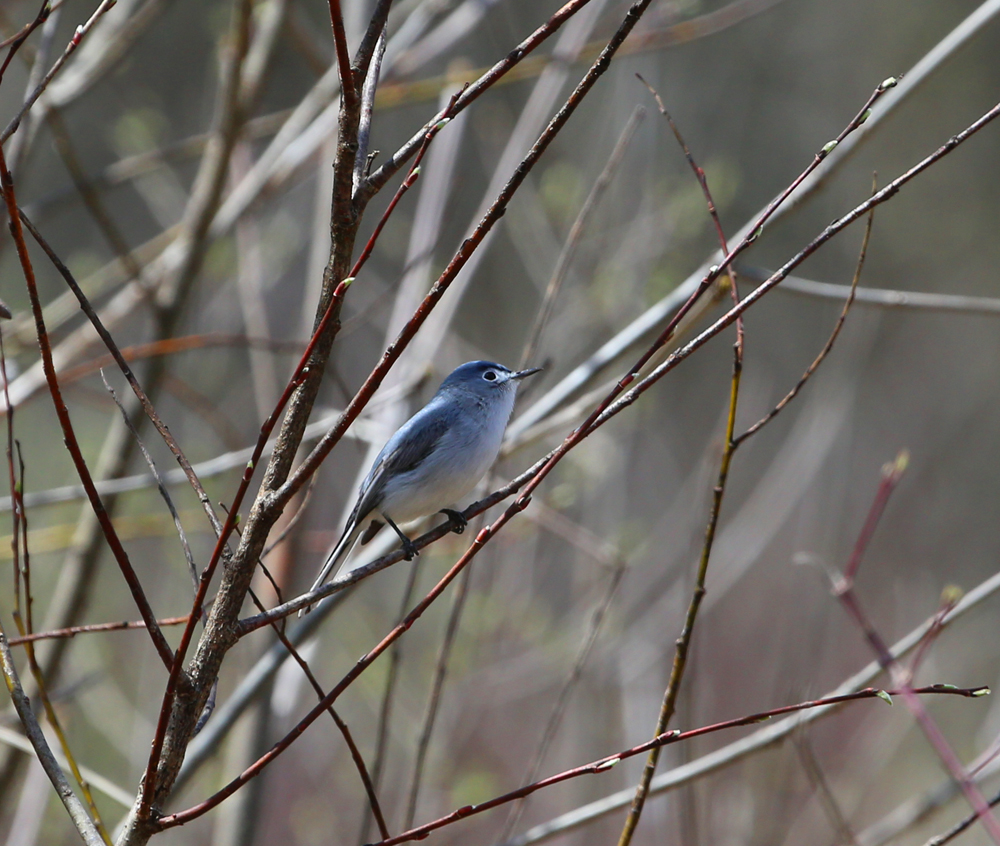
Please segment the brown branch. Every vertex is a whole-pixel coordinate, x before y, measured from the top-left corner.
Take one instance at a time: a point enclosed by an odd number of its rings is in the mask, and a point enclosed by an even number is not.
[[[74,626],[53,630],[34,633],[21,637],[11,638],[8,643],[12,646],[43,640],[72,638],[79,634],[127,630],[142,629],[146,627],[145,621],[120,621]],[[189,615],[180,616],[164,618],[157,620],[158,625],[162,627],[180,625],[186,623]]]
[[[52,11],[50,0],[44,0],[35,18],[27,24],[17,33],[0,43],[0,49],[10,45],[10,49],[0,68],[0,82],[1,84],[6,70],[14,56],[27,40],[35,29],[45,23]]]
[[[703,544],[695,577],[695,584],[681,633],[676,641],[670,676],[663,696],[654,734],[658,736],[665,732],[673,716],[685,671],[695,624],[705,592],[705,583],[733,454],[737,447],[734,434],[743,364],[744,339],[743,320],[741,316],[736,319],[736,339],[733,350],[733,364],[724,445]],[[726,256],[730,251],[704,171],[697,163],[657,91],[637,74],[654,98],[661,113],[665,117],[697,180],[704,196],[710,216],[714,224],[722,253]],[[618,846],[629,846],[641,816],[659,758],[660,746],[654,746],[650,750],[618,841]],[[730,291],[734,307],[740,306],[735,276],[730,267]]]
[[[27,286],[35,321],[44,372],[66,445],[99,523],[144,621],[161,660],[169,669],[174,656],[157,624],[155,617],[136,574],[116,533],[111,520],[99,496],[77,440],[67,408],[63,399],[53,362],[51,347],[42,314],[42,308],[18,213],[13,182],[0,146],[0,185],[3,189],[9,220],[9,224]]]
[[[335,51],[341,83],[341,90],[344,101],[344,112],[353,112],[359,109],[359,93],[357,81],[353,72],[348,48],[340,0],[328,0],[332,28],[334,37]]]

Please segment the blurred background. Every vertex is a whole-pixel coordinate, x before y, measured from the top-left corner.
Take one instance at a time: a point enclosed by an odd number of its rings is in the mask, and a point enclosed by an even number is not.
[[[625,371],[642,347],[633,345],[528,429],[525,417],[563,378],[693,274],[718,245],[699,186],[637,72],[657,89],[706,173],[727,235],[732,236],[842,129],[883,79],[905,73],[980,5],[970,0],[710,0],[658,0],[516,196],[490,241],[442,301],[356,429],[326,461],[296,523],[265,561],[286,598],[306,589],[336,536],[374,451],[458,363],[478,357],[518,365],[572,225],[626,130],[609,182],[587,219],[531,361],[546,367],[522,395],[493,487],[517,474],[572,431],[574,399]],[[261,67],[218,203],[186,283],[171,285],[171,241],[194,208],[192,189],[213,123],[233,4],[190,0],[121,0],[98,24],[5,148],[23,206],[87,290],[189,458],[200,463],[212,500],[229,503],[252,444],[308,339],[329,244],[329,207],[336,128],[329,9],[320,0],[259,0],[251,33]],[[541,487],[532,506],[488,546],[461,580],[337,702],[379,784],[389,829],[394,832],[519,786],[536,760],[540,777],[646,741],[652,733],[691,588],[720,458],[732,363],[732,331],[715,339],[572,453]],[[1000,549],[1000,313],[986,303],[966,312],[856,304],[832,353],[797,400],[735,455],[675,726],[685,729],[823,695],[870,662],[871,652],[830,591],[824,568],[844,566],[878,486],[880,467],[906,447],[912,459],[862,563],[857,593],[885,640],[896,641],[936,612],[949,585],[968,591],[997,572]],[[636,844],[919,844],[969,813],[907,710],[869,700],[801,726],[777,743],[648,801]],[[443,131],[349,294],[315,421],[341,409],[627,10],[620,0],[594,0],[511,79],[493,88]],[[136,618],[135,607],[85,503],[69,487],[77,482],[39,369],[33,322],[13,245],[5,230],[0,246],[0,295],[15,314],[3,327],[15,432],[24,454],[35,629]],[[997,298],[1000,131],[991,125],[876,211],[862,287]],[[743,261],[773,270],[831,221],[899,174],[994,105],[1000,92],[999,21],[988,19],[884,119],[816,191],[764,233]],[[109,362],[40,251],[33,255],[70,410],[92,469],[145,485],[111,498],[117,525],[158,617],[187,614],[191,582],[172,522],[97,370]],[[94,794],[109,828],[123,815],[144,767],[166,678],[143,632],[94,633],[38,646],[49,688],[77,758],[121,790]],[[399,0],[394,9],[370,144],[383,162],[466,80],[498,60],[559,7],[548,0]],[[333,721],[321,720],[251,786],[199,821],[156,837],[166,844],[358,844],[378,839],[355,768]],[[777,289],[748,311],[738,432],[766,413],[797,380],[830,335],[843,301]],[[303,649],[326,690],[456,561],[472,536],[451,537],[360,584]],[[181,810],[213,792],[279,739],[316,701],[296,665],[286,664],[191,773],[169,810]],[[508,806],[433,833],[432,842],[493,844],[637,783],[644,758],[534,794],[514,819]],[[0,745],[0,835],[9,844],[72,844],[77,836],[37,764],[5,742]],[[924,657],[918,684],[998,685],[1000,629],[997,598],[986,600],[947,628]],[[3,124],[17,112],[34,66],[48,68],[96,3],[66,0],[11,64],[0,88]],[[937,697],[927,705],[963,762],[987,751],[1000,732],[1000,709],[988,699]],[[855,225],[795,271],[804,279],[849,285],[862,236]],[[219,685],[220,708],[275,640],[264,628],[230,651]],[[207,562],[214,537],[188,486],[170,485],[199,565]],[[751,726],[664,749],[659,773],[696,760],[756,730]],[[552,839],[594,845],[618,838],[622,807]],[[1,39],[35,17],[37,0],[0,5]],[[356,47],[372,4],[346,0],[349,42]],[[141,436],[163,472],[175,463],[149,427]],[[370,235],[398,180],[367,209],[361,237]],[[915,821],[890,814],[937,797]],[[2,590],[0,616],[11,634],[11,589]],[[113,363],[105,375],[120,397],[130,393]],[[278,601],[263,577],[255,587],[265,603]],[[0,729],[20,731],[7,705]],[[8,519],[0,555],[10,566]],[[963,839],[988,842],[976,826]]]

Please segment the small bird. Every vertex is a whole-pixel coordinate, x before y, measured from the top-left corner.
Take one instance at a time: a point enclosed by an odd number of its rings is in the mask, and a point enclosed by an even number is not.
[[[445,379],[432,399],[391,436],[359,488],[358,498],[342,534],[310,590],[320,588],[340,560],[353,546],[359,534],[364,545],[387,523],[399,536],[407,561],[419,552],[398,525],[439,511],[450,518],[454,531],[461,534],[467,523],[462,514],[449,508],[472,491],[496,459],[513,407],[518,384],[524,378],[540,371],[540,367],[514,371],[490,361],[472,361],[459,366]]]

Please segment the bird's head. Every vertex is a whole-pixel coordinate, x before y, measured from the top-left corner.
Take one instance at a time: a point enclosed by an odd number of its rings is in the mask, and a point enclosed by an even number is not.
[[[487,361],[472,361],[459,366],[445,379],[441,386],[441,391],[458,390],[469,392],[479,396],[513,393],[521,379],[538,372],[542,368],[531,368],[517,371],[513,371],[498,363]]]

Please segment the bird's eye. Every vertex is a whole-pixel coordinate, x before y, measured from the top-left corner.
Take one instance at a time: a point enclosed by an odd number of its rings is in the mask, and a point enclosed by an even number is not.
[[[497,381],[498,375],[495,371],[489,370],[483,374],[483,378],[488,381],[492,382]]]

